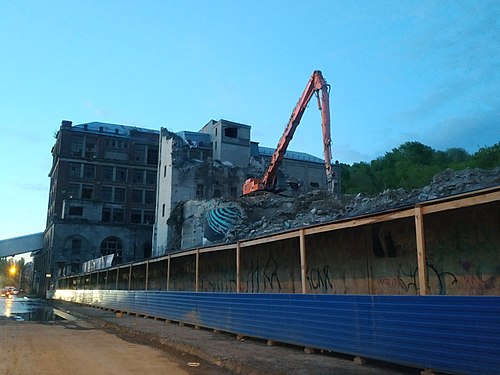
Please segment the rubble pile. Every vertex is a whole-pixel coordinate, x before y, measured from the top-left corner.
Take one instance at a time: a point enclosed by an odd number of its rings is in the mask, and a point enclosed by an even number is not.
[[[408,192],[402,189],[387,190],[374,197],[361,193],[354,195],[343,195],[339,196],[323,191],[313,191],[293,198],[284,196],[269,194],[240,198],[238,202],[246,212],[237,224],[227,233],[224,242],[233,242],[237,240],[263,236],[269,234],[310,225],[324,223],[413,205],[417,203],[485,188],[500,185],[500,166],[490,170],[478,169],[468,169],[460,171],[447,170],[436,175],[430,184],[422,188]]]

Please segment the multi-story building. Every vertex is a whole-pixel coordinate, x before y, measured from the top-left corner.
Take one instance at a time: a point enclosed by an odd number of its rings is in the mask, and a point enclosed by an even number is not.
[[[34,256],[34,284],[41,295],[50,285],[51,281],[59,276],[80,272],[83,262],[112,254],[115,263],[137,260],[151,256],[152,226],[154,222],[158,155],[158,131],[97,122],[72,126],[71,121],[64,121],[56,135],[56,142],[52,149],[53,162],[50,172],[50,190],[43,250]]]
[[[179,222],[178,203],[191,200],[209,200],[213,198],[235,199],[241,195],[241,188],[246,178],[262,176],[274,150],[261,147],[250,139],[251,126],[224,120],[211,120],[199,132],[183,131],[174,134],[165,129],[158,131],[113,124],[94,122],[72,126],[72,121],[63,121],[56,135],[56,141],[52,149],[53,163],[49,174],[50,188],[46,228],[43,235],[43,249],[34,255],[34,288],[41,296],[57,277],[81,272],[93,260],[113,258],[113,264],[161,255],[167,252],[202,244],[204,236],[195,226],[191,229]],[[326,189],[326,178],[323,160],[308,154],[289,151],[285,154],[278,180],[280,187],[298,193],[314,189]]]

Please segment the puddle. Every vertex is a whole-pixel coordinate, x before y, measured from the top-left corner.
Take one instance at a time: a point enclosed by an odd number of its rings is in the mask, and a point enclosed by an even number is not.
[[[0,316],[5,319],[5,318],[17,321],[49,321],[64,320],[61,314],[57,314],[52,307],[47,306],[42,299],[31,298],[20,296],[14,296],[6,298],[2,297],[0,300]]]

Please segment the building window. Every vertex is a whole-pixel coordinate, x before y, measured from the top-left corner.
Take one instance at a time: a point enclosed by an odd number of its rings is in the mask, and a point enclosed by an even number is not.
[[[69,174],[72,177],[80,178],[81,176],[81,164],[71,163],[70,162],[69,169],[70,167]]]
[[[113,222],[117,223],[121,223],[124,222],[124,209],[114,208],[113,211]]]
[[[127,170],[128,169],[124,168],[117,167],[115,171],[115,181],[124,182],[128,181],[127,180]]]
[[[81,198],[84,199],[92,199],[93,197],[93,185],[82,185],[82,193]]]
[[[238,128],[234,127],[228,127],[224,129],[224,134],[226,137],[233,138],[237,138],[237,133]]]
[[[95,157],[96,155],[96,147],[97,139],[92,137],[88,137],[86,138],[85,147],[85,157],[90,158]]]
[[[115,188],[114,195],[114,202],[121,203],[125,202],[125,188]]]
[[[93,179],[95,176],[95,165],[88,164],[84,164],[83,167],[83,176],[84,178]]]
[[[74,156],[80,156],[81,158],[83,151],[83,137],[79,136],[73,136],[71,139],[71,155]]]
[[[139,210],[132,210],[131,215],[131,222],[135,224],[140,224],[142,220],[142,212]]]
[[[122,256],[123,247],[122,242],[119,238],[115,237],[107,237],[101,244],[100,248],[101,254],[102,256],[114,254],[117,257],[121,258]]]
[[[134,152],[135,156],[135,160],[140,163],[145,163],[146,159],[146,145],[144,144],[136,144],[135,147]]]
[[[155,202],[155,191],[150,190],[146,190],[145,193],[145,204],[154,204]]]
[[[133,189],[132,194],[132,202],[134,203],[138,203],[142,204],[143,202],[143,190],[137,189]]]
[[[156,184],[156,178],[157,176],[156,171],[146,171],[146,183],[149,184]]]
[[[83,207],[79,206],[73,206],[69,208],[69,215],[78,216],[83,216]]]
[[[155,215],[154,211],[144,211],[144,223],[147,224],[154,224],[155,219]]]
[[[105,202],[111,202],[112,200],[112,187],[106,186],[102,186],[101,191],[101,200]]]
[[[109,166],[104,166],[102,170],[103,178],[103,180],[110,181],[114,180],[113,179],[113,167]]]
[[[162,206],[162,217],[166,216],[165,215],[165,210],[166,206],[164,203]]]
[[[158,149],[150,146],[148,147],[147,156],[147,164],[153,165],[157,165],[158,163]]]
[[[143,184],[144,182],[144,170],[140,169],[134,169],[133,172],[133,182],[136,183]]]
[[[110,222],[111,220],[111,209],[109,208],[103,208],[102,213],[102,221],[105,222]]]
[[[80,199],[80,185],[78,184],[68,184],[68,198],[73,199]]]
[[[165,164],[164,169],[164,177],[166,177],[167,167]]]
[[[79,256],[81,252],[82,244],[82,238],[80,237],[74,237],[72,238],[71,247],[71,255],[74,256]]]

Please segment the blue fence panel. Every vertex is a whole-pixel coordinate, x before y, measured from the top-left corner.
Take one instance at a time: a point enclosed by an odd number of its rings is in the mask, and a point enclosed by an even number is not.
[[[64,290],[56,292],[56,298],[85,303],[91,301],[99,306],[173,320],[239,334],[286,343],[328,350],[417,367],[464,374],[498,374],[500,367],[500,297],[464,296],[390,296],[342,295],[219,293],[169,292],[155,291],[74,291]]]

